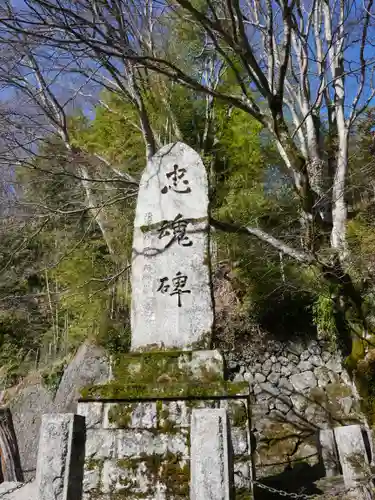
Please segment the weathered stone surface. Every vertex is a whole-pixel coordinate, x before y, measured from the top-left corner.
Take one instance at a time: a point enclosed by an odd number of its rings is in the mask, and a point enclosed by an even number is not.
[[[17,439],[23,473],[25,481],[35,477],[39,437],[40,427],[42,414],[54,411],[52,393],[47,390],[41,383],[34,383],[21,389],[10,402],[10,407],[12,414],[15,431]]]
[[[279,381],[281,377],[281,374],[276,372],[272,372],[268,375],[267,380],[273,384],[277,384]]]
[[[318,367],[322,365],[323,365],[323,361],[321,357],[322,356],[316,355],[312,355],[309,360],[313,366]]]
[[[222,377],[224,370],[224,361],[222,356],[218,350],[200,350],[198,351],[193,351],[190,363],[190,369],[193,375],[199,379],[206,373],[209,372],[211,376],[215,374]]]
[[[339,474],[339,468],[334,433],[332,429],[319,430],[319,438],[320,452],[327,477],[333,477]]]
[[[261,383],[266,381],[266,377],[261,373],[256,373],[254,379],[255,382],[257,383]]]
[[[101,472],[99,467],[95,467],[97,468],[90,469],[86,468],[84,471],[83,486],[83,492],[85,493],[93,490],[97,490],[100,484],[100,476],[101,476],[100,472]]]
[[[292,394],[290,397],[293,404],[293,408],[298,412],[303,412],[306,408],[308,405],[308,400],[301,394]]]
[[[313,372],[311,371],[307,371],[299,374],[295,374],[290,377],[290,380],[296,391],[301,392],[306,390],[307,389],[311,388],[316,387],[317,383],[316,378]]]
[[[281,374],[284,376],[290,376],[293,372],[293,367],[289,365],[286,365],[281,367]]]
[[[206,171],[198,153],[180,142],[163,147],[149,162],[142,176],[139,190],[134,229],[132,275],[132,348],[135,349],[152,344],[161,346],[186,348],[197,343],[207,343],[211,333],[213,321],[213,311],[208,260],[208,188]]]
[[[128,428],[143,429],[156,428],[157,424],[157,415],[156,402],[144,402],[140,403],[104,403],[104,410],[103,429],[117,429]]]
[[[111,458],[115,456],[116,446],[116,431],[111,430],[99,429],[93,429],[87,431],[86,442],[86,457],[92,459]]]
[[[244,489],[248,490],[248,498],[250,498],[251,488],[251,469],[249,463],[243,462],[238,462],[234,464],[234,483],[236,490],[240,489]]]
[[[214,410],[206,409],[204,410],[193,410],[192,414],[191,435],[191,481],[190,500],[229,500],[230,496],[231,484],[229,468],[228,434],[227,421],[227,412],[223,409]]]
[[[43,416],[41,427],[37,465],[36,486],[38,500],[81,500],[82,490],[85,441],[85,432],[84,417],[72,414],[52,414]]]
[[[314,369],[314,373],[317,379],[317,383],[318,387],[325,387],[329,382],[330,384],[331,379],[329,370],[324,366],[321,366]]]
[[[10,482],[5,482],[0,484],[0,498],[3,500],[38,500],[36,493],[36,484],[34,480],[33,482],[22,484],[24,483]]]
[[[233,449],[233,453],[236,455],[243,455],[249,453],[249,446],[248,433],[246,429],[236,427],[231,429],[231,438]]]
[[[115,449],[117,458],[139,458],[142,454],[153,455],[153,454],[160,455],[170,452],[174,454],[178,453],[187,457],[188,450],[187,436],[181,433],[165,434],[162,433],[158,434],[144,430],[145,431],[127,430],[117,430],[115,433],[116,445]],[[106,454],[107,457],[111,458],[115,455]],[[100,456],[98,452],[95,456]]]
[[[267,359],[264,363],[261,368],[262,373],[266,376],[271,372],[272,368],[272,363],[270,359]]]
[[[87,402],[83,403],[78,403],[77,408],[77,414],[85,417],[85,421],[86,429],[97,428],[101,428],[103,419],[103,403],[99,402]]]
[[[171,402],[163,402],[161,411],[160,420],[159,424],[161,428],[165,428],[169,424],[173,426],[182,427],[190,427],[190,422],[191,408],[187,406],[186,401],[173,401]]]
[[[362,477],[368,463],[368,459],[360,425],[350,425],[348,426],[336,427],[334,430],[341,467],[344,478],[345,486],[350,488],[357,486],[357,480]]]
[[[84,387],[93,384],[99,384],[108,381],[110,373],[109,366],[109,361],[103,349],[89,343],[84,343],[79,349],[71,362],[66,369],[64,373],[55,397],[55,412],[76,412],[77,408],[77,402],[80,396],[79,392]]]
[[[341,373],[343,368],[342,363],[342,361],[340,357],[336,355],[336,356],[331,357],[331,358],[326,364],[327,368],[335,373]]]
[[[313,366],[309,358],[308,360],[302,361],[297,365],[297,367],[300,372],[304,372],[309,371],[313,368]]]

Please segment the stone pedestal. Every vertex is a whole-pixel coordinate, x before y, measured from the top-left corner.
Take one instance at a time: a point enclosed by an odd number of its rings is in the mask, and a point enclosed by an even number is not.
[[[200,410],[193,410],[192,414],[191,431],[191,466],[190,475],[191,479],[190,496],[190,500],[229,500],[232,487],[231,469],[229,459],[229,432],[227,418],[227,412],[223,409],[202,409]]]
[[[115,498],[159,500],[180,500],[190,498],[191,430],[192,412],[197,409],[212,409],[227,413],[231,434],[230,446],[233,457],[232,463],[236,495],[243,500],[251,499],[251,471],[249,421],[249,392],[247,383],[231,383],[224,380],[222,358],[217,351],[168,351],[164,352],[134,353],[120,357],[114,361],[113,371],[114,379],[110,384],[85,388],[78,406],[78,412],[86,417],[87,433],[84,485],[84,500]]]
[[[38,455],[36,482],[36,499],[41,500],[82,500],[82,487],[85,441],[85,423],[83,417],[73,414],[47,414],[42,417]]]

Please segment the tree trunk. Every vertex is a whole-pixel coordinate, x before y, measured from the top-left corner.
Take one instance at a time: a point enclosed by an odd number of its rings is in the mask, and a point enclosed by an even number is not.
[[[15,433],[11,413],[8,408],[2,408],[0,411],[0,482],[8,481],[15,482],[21,482],[24,480],[20,462],[19,452]]]

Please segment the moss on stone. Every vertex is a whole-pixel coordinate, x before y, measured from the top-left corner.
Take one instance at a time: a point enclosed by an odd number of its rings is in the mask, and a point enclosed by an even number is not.
[[[167,498],[180,498],[178,497],[188,498],[189,494],[190,469],[188,463],[182,458],[181,454],[174,454],[168,451],[165,455],[157,454],[148,455],[143,452],[137,459],[119,459],[117,462],[118,467],[124,470],[130,471],[133,475],[142,464],[146,469],[145,474],[150,484],[146,492],[137,492],[135,482],[127,479],[121,480],[121,485],[124,486],[119,493],[131,494],[132,498],[143,498],[151,496],[156,492],[153,491],[157,483],[163,484],[166,489],[165,491]],[[122,498],[128,498],[119,496],[115,500]]]
[[[83,400],[137,400],[164,399],[168,398],[173,399],[194,398],[209,399],[212,397],[221,397],[241,395],[247,396],[249,389],[247,382],[239,382],[235,383],[226,381],[207,383],[190,382],[182,383],[171,382],[167,383],[145,384],[139,383],[123,384],[116,381],[103,385],[90,386],[82,389],[81,394]]]
[[[103,465],[103,459],[96,459],[90,458],[85,461],[85,469],[89,471],[98,470],[96,469],[101,469]]]
[[[235,493],[235,497],[234,495],[235,500],[252,500],[253,497],[251,491],[247,488],[244,487],[240,488],[236,488]]]
[[[209,331],[208,332],[204,332],[199,339],[191,344],[191,349],[194,350],[208,349],[211,345],[212,337],[212,333],[213,332]]]
[[[108,419],[111,424],[115,424],[117,429],[118,428],[128,429],[131,424],[132,420],[132,416],[134,409],[134,404],[130,403],[125,403],[121,404],[115,404],[110,407],[108,414]]]
[[[232,424],[235,428],[236,427],[244,428],[248,426],[248,413],[246,405],[242,404],[238,404],[233,408],[232,417]]]

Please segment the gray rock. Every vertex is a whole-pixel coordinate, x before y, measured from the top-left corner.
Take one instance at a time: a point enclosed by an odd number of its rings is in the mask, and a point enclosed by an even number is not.
[[[327,351],[323,351],[322,354],[322,358],[325,363],[331,358],[331,353]]]
[[[303,395],[299,394],[292,394],[290,397],[291,400],[293,405],[293,408],[299,413],[303,412],[307,407],[308,405],[308,400]]]
[[[252,373],[250,372],[245,372],[243,376],[243,379],[249,383],[250,384],[252,384],[255,380],[255,379]]]
[[[210,410],[193,410],[192,414],[191,435],[191,465],[190,500],[230,500],[230,482],[227,419],[226,411],[222,409]]]
[[[314,373],[317,378],[317,383],[318,387],[324,387],[329,383],[331,382],[331,379],[329,371],[325,366],[321,366],[314,369]]]
[[[273,364],[277,362],[277,359],[275,355],[271,355],[270,360]]]
[[[271,372],[272,368],[272,364],[271,360],[266,360],[263,364],[261,369],[262,373],[266,376]]]
[[[300,374],[295,374],[290,377],[290,381],[296,391],[301,392],[305,391],[306,389],[310,389],[316,387],[317,383],[316,377],[312,371],[307,371]]]
[[[353,405],[353,401],[352,397],[348,396],[347,396],[340,399],[340,405],[345,416],[347,416],[349,415]]]
[[[266,377],[261,373],[256,373],[254,377],[254,382],[257,383],[261,383],[266,381]]]
[[[84,343],[78,350],[76,355],[66,369],[64,373],[55,397],[55,411],[59,413],[66,412],[71,412],[75,413],[77,409],[77,402],[80,395],[80,389],[91,384],[100,384],[108,381],[110,373],[109,368],[109,361],[104,350],[96,346],[89,343]]]
[[[287,366],[289,363],[289,361],[287,357],[285,356],[280,356],[278,359],[279,363],[283,366]]]
[[[288,356],[288,360],[292,363],[297,365],[298,364],[300,360],[299,356],[296,355],[292,353],[288,353],[287,358]]]
[[[282,375],[287,377],[291,375],[293,372],[293,366],[287,365],[281,367],[281,373]]]
[[[305,349],[305,346],[300,342],[296,342],[290,341],[287,348],[287,351],[295,355],[300,356]]]
[[[268,375],[267,380],[273,384],[277,384],[280,378],[280,373],[272,372]]]
[[[306,361],[311,355],[312,354],[308,351],[303,351],[300,356],[301,361]]]
[[[285,403],[281,401],[277,401],[275,405],[275,408],[282,413],[287,414],[290,409],[290,406]]]
[[[213,320],[213,306],[211,294],[209,266],[207,260],[208,250],[208,186],[206,170],[200,157],[193,149],[182,143],[175,143],[163,147],[148,163],[140,182],[134,228],[132,271],[132,348],[136,349],[152,344],[156,344],[165,347],[189,347],[198,342],[209,343]]]
[[[281,364],[278,362],[274,364],[273,368],[273,372],[278,373],[282,372],[281,371]]]
[[[279,388],[282,389],[283,392],[292,392],[294,389],[293,385],[291,384],[287,378],[283,377],[279,379]]]
[[[252,391],[255,396],[258,396],[262,391],[262,390],[259,384],[254,384],[252,388]]]
[[[20,456],[22,469],[24,473],[24,477],[26,481],[35,477],[40,429],[42,414],[54,412],[53,395],[40,383],[34,383],[34,384],[24,387],[11,399],[10,405]]]
[[[332,356],[330,360],[326,363],[326,367],[333,372],[339,374],[342,372],[343,368],[342,363],[342,359],[337,355],[333,356]]]
[[[278,395],[280,392],[279,388],[268,382],[264,382],[266,383],[261,383],[260,386],[263,392],[264,393],[270,395]]]
[[[319,345],[316,341],[311,341],[309,347],[308,345],[308,350],[311,354],[316,355],[320,355],[321,353],[321,349]]]
[[[84,451],[85,445],[84,441],[85,429],[84,417],[72,414],[43,415],[41,427],[37,465],[36,490],[38,500],[80,500],[82,495]]]
[[[313,366],[309,359],[305,361],[301,361],[297,366],[298,370],[301,372],[309,371],[312,370]]]
[[[318,367],[323,365],[323,361],[320,355],[312,355],[309,360],[313,366]]]

